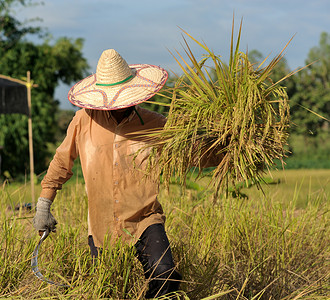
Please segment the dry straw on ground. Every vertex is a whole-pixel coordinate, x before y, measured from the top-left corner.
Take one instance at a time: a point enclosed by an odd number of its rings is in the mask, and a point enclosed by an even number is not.
[[[276,83],[270,79],[274,68],[283,57],[283,50],[266,66],[266,60],[258,65],[252,64],[248,58],[248,54],[239,51],[242,23],[239,29],[238,37],[235,45],[234,38],[234,23],[233,25],[229,64],[224,63],[220,56],[216,55],[206,44],[198,41],[184,30],[185,35],[200,46],[206,53],[200,61],[196,59],[185,38],[185,53],[189,59],[184,59],[180,52],[173,56],[183,71],[183,75],[176,82],[171,93],[171,104],[167,122],[163,130],[155,131],[147,135],[154,140],[154,153],[149,160],[151,168],[157,166],[164,179],[165,185],[169,183],[173,175],[184,184],[187,175],[192,166],[202,168],[209,157],[214,156],[221,158],[212,172],[212,183],[221,191],[228,190],[228,186],[243,181],[252,183],[260,186],[263,172],[274,164],[275,159],[282,159],[285,155],[285,146],[288,138],[289,118],[289,106],[288,97],[284,87],[278,84],[294,73],[289,74]]]

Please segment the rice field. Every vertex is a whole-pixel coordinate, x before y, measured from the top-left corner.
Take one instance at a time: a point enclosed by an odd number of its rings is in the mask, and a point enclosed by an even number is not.
[[[222,195],[213,200],[213,193],[205,189],[210,178],[206,176],[197,182],[188,178],[185,192],[173,182],[169,191],[161,187],[160,200],[167,216],[166,227],[176,262],[183,277],[180,293],[161,298],[164,299],[330,299],[329,272],[329,220],[330,170],[288,170],[271,172],[265,178],[264,194],[254,186],[248,188],[243,186],[229,194],[228,199]],[[87,243],[87,201],[82,180],[77,176],[69,181],[58,195],[53,205],[53,213],[59,223],[57,231],[45,241],[39,255],[39,268],[46,277],[59,283],[70,284],[69,288],[58,287],[46,284],[33,275],[30,264],[32,252],[39,239],[32,226],[33,213],[23,209],[18,210],[12,209],[17,205],[26,203],[30,197],[29,184],[4,183],[0,190],[0,201],[2,209],[0,215],[0,298],[21,299],[143,299],[147,286],[142,269],[134,255],[134,249],[118,242],[113,248],[106,247],[96,266],[92,264]],[[37,195],[41,186],[36,185]]]

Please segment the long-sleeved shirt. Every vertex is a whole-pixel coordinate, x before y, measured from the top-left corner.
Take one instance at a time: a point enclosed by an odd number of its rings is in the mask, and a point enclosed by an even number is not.
[[[165,117],[157,113],[136,106],[137,113],[134,111],[119,124],[108,111],[82,109],[78,111],[68,127],[67,136],[57,150],[55,155],[41,184],[42,188],[40,196],[54,200],[57,190],[61,189],[63,184],[72,176],[72,168],[74,161],[79,155],[88,197],[88,217],[89,233],[93,236],[94,242],[97,247],[102,247],[106,234],[112,241],[119,237],[126,242],[136,242],[145,229],[149,226],[156,223],[164,223],[165,217],[161,205],[157,200],[158,190],[158,181],[150,176],[145,176],[145,170],[149,150],[145,148],[147,141],[137,134],[132,134],[135,132],[163,127],[166,121]],[[140,148],[145,149],[137,153]]]

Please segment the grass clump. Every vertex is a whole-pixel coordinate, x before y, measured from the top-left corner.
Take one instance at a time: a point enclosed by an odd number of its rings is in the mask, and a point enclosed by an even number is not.
[[[166,125],[163,130],[150,133],[150,137],[155,140],[155,155],[150,159],[151,165],[159,167],[159,174],[163,175],[164,182],[168,185],[173,175],[183,183],[192,166],[203,167],[208,159],[216,154],[219,158],[216,167],[212,172],[212,182],[221,190],[226,189],[229,184],[234,184],[241,181],[250,182],[261,187],[262,174],[264,169],[273,165],[275,159],[282,159],[285,155],[284,147],[287,143],[289,123],[289,105],[286,90],[278,83],[290,75],[274,83],[271,79],[272,71],[283,56],[283,51],[278,55],[266,66],[264,61],[258,66],[251,64],[246,53],[239,51],[241,31],[241,26],[235,46],[232,28],[230,59],[228,65],[205,44],[201,43],[184,31],[184,34],[190,38],[207,53],[198,62],[185,39],[187,60],[177,51],[178,59],[173,55],[184,73],[176,82],[172,92],[171,104]]]
[[[316,196],[309,200],[306,209],[297,209],[297,195],[290,201],[279,201],[273,196],[261,196],[253,201],[242,199],[222,198],[216,205],[212,205],[212,199],[208,196],[201,201],[197,191],[193,193],[186,193],[179,202],[177,197],[169,197],[167,205],[172,209],[168,219],[173,247],[185,282],[182,287],[190,299],[203,299],[221,292],[228,292],[214,299],[266,299],[327,299],[330,270],[328,261],[329,257],[329,235],[328,204]]]

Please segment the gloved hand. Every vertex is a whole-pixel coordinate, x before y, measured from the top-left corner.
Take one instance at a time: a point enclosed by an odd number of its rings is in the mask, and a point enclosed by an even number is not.
[[[39,231],[39,233],[48,229],[51,231],[55,232],[56,231],[56,227],[57,222],[53,216],[50,212],[50,208],[52,203],[52,201],[46,198],[40,197],[39,196],[36,208],[36,213],[34,218],[33,219],[33,225],[35,229]]]

